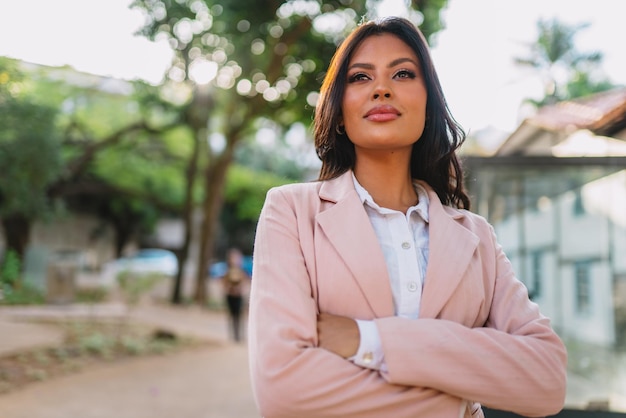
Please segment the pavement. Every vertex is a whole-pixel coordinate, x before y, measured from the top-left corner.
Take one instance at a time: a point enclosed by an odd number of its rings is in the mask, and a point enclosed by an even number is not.
[[[229,340],[227,318],[223,312],[206,310],[193,306],[173,307],[164,303],[143,302],[129,313],[123,303],[115,302],[92,305],[79,304],[12,307],[0,307],[0,356],[22,351],[29,348],[43,347],[58,344],[63,338],[62,330],[49,323],[53,320],[74,317],[86,317],[119,318],[127,314],[131,321],[152,325],[175,332],[178,336],[190,336],[200,340],[200,345],[167,354],[142,357],[89,367],[76,373],[39,382],[0,395],[0,418],[237,418],[258,417],[251,391],[248,373],[247,351],[245,343],[236,343]]]

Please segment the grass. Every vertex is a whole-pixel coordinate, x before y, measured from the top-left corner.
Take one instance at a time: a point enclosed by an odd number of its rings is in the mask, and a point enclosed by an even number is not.
[[[110,321],[76,320],[53,324],[63,328],[65,336],[64,342],[58,346],[34,349],[0,357],[0,394],[20,388],[32,383],[77,372],[94,365],[109,363],[140,356],[166,354],[185,347],[193,346],[195,341],[188,338],[182,338],[168,331],[134,324],[122,324],[118,321]]]
[[[127,315],[121,318],[105,320],[90,316],[86,319],[54,321],[49,325],[61,327],[65,337],[63,343],[58,346],[40,348],[0,357],[0,395],[32,383],[78,372],[93,365],[110,363],[140,356],[165,354],[180,349],[194,346],[198,342],[188,338],[183,338],[169,331],[129,322],[127,317],[143,297],[148,297],[157,285],[165,283],[162,276],[152,274],[134,275],[128,272],[122,272],[117,276],[118,294],[127,307]],[[42,304],[44,299],[42,293],[23,285],[17,291],[5,286],[0,288],[0,305],[13,305]],[[76,289],[74,297],[77,303],[95,304],[109,300],[113,297],[107,289],[100,288]]]

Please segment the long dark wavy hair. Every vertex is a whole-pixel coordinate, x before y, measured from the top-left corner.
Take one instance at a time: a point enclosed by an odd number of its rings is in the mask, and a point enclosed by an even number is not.
[[[420,63],[427,91],[426,121],[424,130],[421,136],[413,146],[410,164],[412,178],[422,180],[429,184],[437,194],[442,204],[461,208],[470,209],[470,199],[464,190],[462,168],[456,152],[465,139],[465,132],[452,116],[447,104],[431,58],[428,45],[421,31],[407,19],[396,17],[391,17],[361,24],[343,41],[333,56],[321,87],[319,100],[316,107],[314,119],[314,135],[316,151],[322,163],[319,180],[327,180],[335,178],[354,167],[356,157],[354,147],[344,130],[342,134],[336,129],[341,121],[341,106],[347,82],[348,65],[355,50],[367,37],[391,33],[407,44],[415,53]]]

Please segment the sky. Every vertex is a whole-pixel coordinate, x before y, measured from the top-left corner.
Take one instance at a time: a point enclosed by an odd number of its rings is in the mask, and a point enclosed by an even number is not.
[[[450,0],[443,15],[446,27],[437,37],[432,54],[448,103],[454,116],[468,133],[488,128],[512,132],[525,114],[521,105],[524,98],[541,96],[541,80],[530,71],[514,66],[513,58],[526,55],[528,45],[537,38],[536,23],[539,19],[557,18],[567,24],[590,23],[589,27],[581,31],[576,38],[576,46],[581,52],[600,51],[604,54],[603,70],[613,83],[626,85],[626,50],[621,44],[626,37],[626,26],[623,21],[626,11],[626,1],[612,0],[596,0],[592,2],[580,0]],[[142,13],[128,9],[131,0],[25,0],[17,1],[1,0],[0,8],[0,56],[7,56],[39,64],[54,66],[69,65],[80,71],[126,79],[140,78],[156,84],[161,80],[171,58],[171,52],[165,43],[154,43],[133,34],[143,22]],[[394,4],[404,0],[387,0],[386,13],[394,13]]]

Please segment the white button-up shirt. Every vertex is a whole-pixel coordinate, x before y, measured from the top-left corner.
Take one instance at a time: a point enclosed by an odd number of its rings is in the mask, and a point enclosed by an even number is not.
[[[361,186],[353,175],[354,185],[378,238],[387,265],[396,316],[414,319],[418,318],[422,292],[427,265],[429,248],[428,217],[429,200],[425,189],[416,183],[415,187],[418,197],[418,204],[409,208],[406,213],[381,207],[375,203],[370,194]],[[386,371],[381,343],[378,331],[373,321],[357,320],[361,337],[358,352],[350,359],[356,364],[364,367]]]

